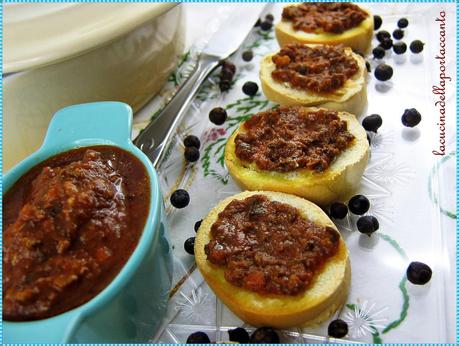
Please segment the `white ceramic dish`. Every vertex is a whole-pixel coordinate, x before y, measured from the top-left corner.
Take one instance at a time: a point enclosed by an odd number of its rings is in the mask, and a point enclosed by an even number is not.
[[[42,141],[51,116],[59,109],[71,104],[107,100],[127,102],[135,111],[141,108],[161,87],[176,64],[184,46],[184,35],[181,6],[174,4],[71,3],[67,4],[41,4],[6,4],[4,10],[4,75],[3,118],[4,122],[3,161],[5,171],[37,149]]]

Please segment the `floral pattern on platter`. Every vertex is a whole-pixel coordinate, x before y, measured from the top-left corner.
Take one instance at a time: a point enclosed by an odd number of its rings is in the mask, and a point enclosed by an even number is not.
[[[384,317],[384,313],[390,308],[388,307],[376,308],[376,304],[366,300],[359,304],[346,304],[347,311],[343,315],[342,319],[348,324],[349,330],[349,336],[359,339],[363,337],[372,334],[374,342],[381,342],[379,336],[380,330],[384,329],[388,318]]]

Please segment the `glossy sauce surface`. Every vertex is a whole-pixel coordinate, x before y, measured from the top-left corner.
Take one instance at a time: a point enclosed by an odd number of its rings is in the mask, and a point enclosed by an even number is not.
[[[7,320],[34,320],[53,316],[78,306],[91,299],[110,283],[126,262],[137,245],[148,215],[150,204],[150,184],[147,172],[140,160],[124,150],[110,146],[92,146],[73,150],[57,155],[34,167],[17,181],[3,197],[3,221],[4,225],[3,240],[3,318]]]

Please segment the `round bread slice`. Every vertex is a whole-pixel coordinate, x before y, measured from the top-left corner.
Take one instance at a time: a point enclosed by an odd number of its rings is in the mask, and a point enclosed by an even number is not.
[[[209,286],[230,310],[245,322],[255,326],[267,326],[278,328],[298,327],[317,324],[330,318],[346,301],[349,289],[351,272],[348,250],[342,238],[340,236],[338,251],[335,255],[327,260],[319,272],[315,276],[311,284],[304,292],[294,296],[282,295],[263,295],[231,284],[224,277],[225,267],[215,265],[208,261],[204,248],[211,239],[210,231],[212,226],[218,219],[218,215],[233,199],[242,200],[250,196],[261,194],[266,196],[272,201],[276,201],[288,204],[298,210],[301,216],[319,225],[331,227],[336,230],[336,226],[318,206],[302,198],[284,193],[265,191],[245,191],[222,201],[210,211],[198,230],[195,242],[195,257],[198,268]]]
[[[240,160],[235,153],[235,139],[237,134],[244,131],[243,122],[227,141],[225,149],[225,162],[229,172],[234,180],[244,189],[251,190],[264,190],[284,192],[300,196],[320,205],[325,206],[340,200],[346,200],[358,188],[369,157],[369,146],[365,131],[354,115],[344,112],[338,112],[339,118],[347,123],[348,130],[355,138],[350,144],[331,164],[324,172],[317,172],[304,168],[289,172],[268,171],[259,169],[256,164]],[[312,107],[304,107],[308,111],[314,112],[320,109]]]
[[[343,51],[357,61],[358,67],[358,71],[350,78],[345,82],[343,86],[331,92],[317,92],[306,90],[293,88],[289,83],[279,82],[273,79],[272,74],[276,67],[271,58],[278,53],[266,55],[261,61],[260,72],[261,85],[265,95],[271,102],[283,105],[295,105],[314,106],[343,111],[358,115],[362,113],[366,105],[367,101],[366,85],[367,71],[365,64],[365,60],[359,55],[352,52],[352,49],[347,47]],[[319,45],[309,45],[307,46],[314,47]]]
[[[294,30],[292,23],[293,22],[282,20],[275,26],[276,37],[279,44],[282,47],[287,44],[292,43],[304,43],[321,44],[336,45],[340,44],[351,48],[363,54],[367,54],[370,50],[373,33],[373,25],[374,19],[370,12],[361,7],[359,7],[369,15],[357,26],[338,34],[336,33],[323,32],[319,33],[309,33],[299,30]]]

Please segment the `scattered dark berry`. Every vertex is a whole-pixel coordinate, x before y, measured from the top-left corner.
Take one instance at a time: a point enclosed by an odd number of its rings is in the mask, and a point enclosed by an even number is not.
[[[398,20],[397,25],[399,28],[403,28],[402,29],[407,27],[409,23],[407,19],[406,18],[402,18]]]
[[[361,216],[357,221],[357,227],[359,231],[360,232],[364,234],[370,235],[379,229],[379,223],[377,219],[373,216]]]
[[[241,344],[246,344],[250,342],[250,338],[249,334],[246,329],[239,327],[234,329],[228,330],[229,338],[230,341],[237,342]]]
[[[198,221],[194,224],[194,229],[196,233],[199,229],[203,220],[202,219]]]
[[[391,36],[389,32],[384,30],[380,30],[382,31],[379,31],[376,35],[377,40],[380,42],[381,42],[386,38],[390,38]]]
[[[378,30],[381,27],[382,23],[382,18],[378,15],[374,15],[374,30]]]
[[[347,335],[348,331],[348,326],[346,322],[340,319],[332,320],[328,327],[328,335],[335,338],[342,338]]]
[[[400,55],[405,53],[407,49],[407,45],[403,42],[401,41],[393,44],[393,49],[394,53]]]
[[[388,38],[386,38],[382,40],[379,46],[386,50],[390,50],[388,49],[392,48],[393,43],[392,39]]]
[[[203,332],[199,331],[189,335],[186,341],[187,344],[206,344],[210,343],[210,340],[207,334]]]
[[[369,145],[371,146],[371,140],[369,135],[367,133],[367,140]]]
[[[190,199],[190,197],[187,191],[183,189],[176,189],[172,194],[170,198],[170,201],[172,205],[176,208],[182,208],[186,207],[189,203]]]
[[[364,118],[362,122],[362,125],[366,131],[377,132],[377,131],[382,124],[382,119],[380,115],[376,114],[372,114]]]
[[[367,61],[365,61],[365,65],[366,65],[367,72],[371,72],[371,67],[369,62]]]
[[[431,268],[427,265],[421,262],[411,262],[408,267],[406,272],[407,278],[410,282],[416,285],[423,285],[429,282],[432,276],[432,272]]]
[[[258,91],[258,87],[257,83],[249,81],[243,84],[242,90],[246,95],[251,96],[255,96]]]
[[[259,27],[261,23],[261,19],[259,18],[258,17],[257,21],[254,26],[257,27]]]
[[[253,52],[250,50],[246,51],[245,50],[242,54],[242,59],[247,62],[251,61],[253,58]]]
[[[382,59],[385,55],[385,49],[379,45],[372,50],[373,55],[375,59]]]
[[[184,153],[185,159],[189,162],[195,162],[199,160],[200,154],[199,149],[195,147],[186,147]]]
[[[236,65],[231,62],[226,60],[222,60],[221,59],[220,64],[222,68],[222,69],[226,69],[230,70],[233,74],[234,75],[236,71]]]
[[[417,54],[423,51],[423,49],[424,43],[422,41],[418,40],[414,40],[410,45],[409,47],[411,52]]]
[[[184,243],[184,248],[186,252],[192,255],[194,255],[194,251],[195,237],[189,237]]]
[[[272,14],[268,14],[265,16],[265,20],[268,21],[273,22],[274,20],[274,16]]]
[[[267,20],[263,21],[260,25],[260,28],[264,31],[268,31],[272,28],[273,24],[271,21],[265,21]]]
[[[390,79],[393,75],[393,70],[391,66],[385,64],[381,64],[376,67],[374,74],[376,78],[377,79],[381,81],[386,81]]]
[[[219,89],[220,87],[221,92],[225,92],[229,90],[231,87],[231,82],[227,80],[220,80],[219,85]]]
[[[405,109],[404,114],[403,114],[401,119],[404,126],[410,127],[414,127],[419,124],[422,118],[420,113],[414,108],[410,108],[412,109]]]
[[[348,208],[345,204],[337,202],[334,202],[330,207],[330,216],[333,218],[338,219],[342,219],[346,216],[348,212]]]
[[[216,107],[211,110],[209,114],[209,118],[211,122],[217,125],[221,125],[225,122],[227,117],[227,113],[225,109],[221,107]]]
[[[226,68],[222,68],[219,76],[221,81],[232,81],[232,80],[234,76],[234,72],[233,74],[232,70]]]
[[[185,137],[184,142],[184,146],[187,147],[195,147],[199,149],[200,145],[200,141],[198,137],[193,135],[188,135],[190,136]]]
[[[404,31],[401,29],[397,29],[393,31],[392,35],[394,39],[399,40],[403,38],[404,36]]]
[[[276,344],[281,342],[277,333],[273,328],[269,327],[260,327],[262,328],[257,328],[252,334],[250,338],[250,343],[251,343],[260,344],[258,343],[267,344]]]
[[[369,199],[362,195],[355,195],[349,200],[348,205],[350,211],[354,214],[358,215],[362,215],[368,211],[370,206],[370,204]]]

